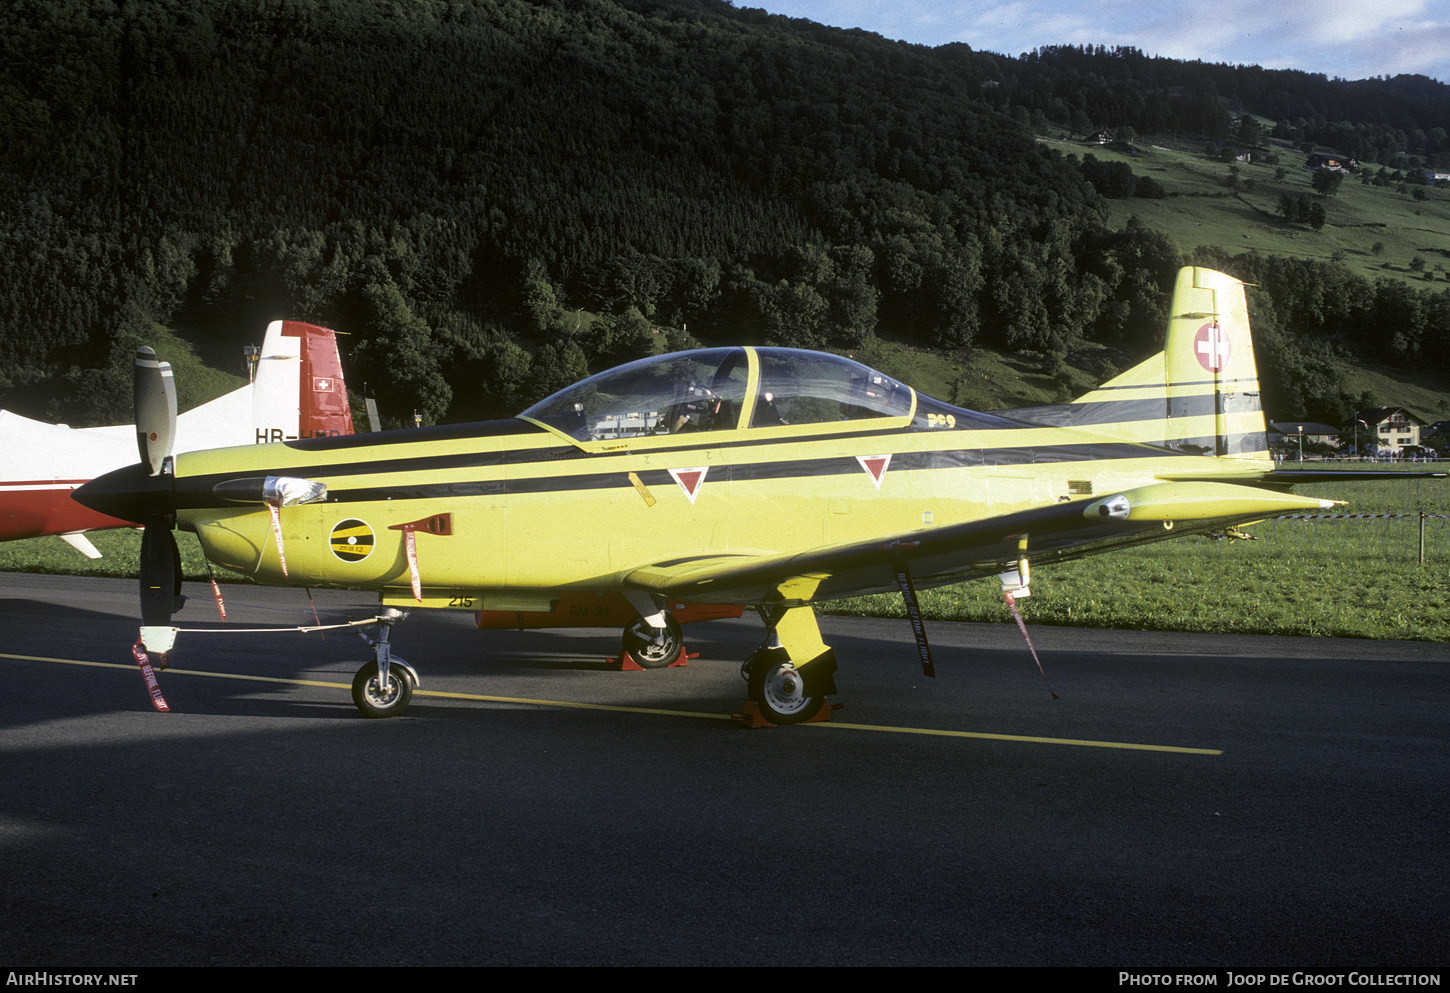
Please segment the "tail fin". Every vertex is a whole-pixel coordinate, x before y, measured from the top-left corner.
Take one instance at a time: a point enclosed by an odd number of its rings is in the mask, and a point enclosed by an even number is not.
[[[268,327],[250,384],[179,416],[176,452],[284,441],[321,435],[350,434],[354,428],[333,330],[295,321],[273,321]]]
[[[300,377],[298,439],[353,434],[354,429],[347,392],[334,331],[306,323],[289,321],[283,322],[282,335],[299,337],[301,341],[301,373]]]
[[[1171,447],[1222,456],[1268,460],[1265,423],[1260,403],[1260,391],[1243,283],[1226,274],[1195,267],[1180,269],[1173,295],[1164,358],[1167,393],[1167,444]]]
[[[1229,275],[1197,267],[1184,267],[1177,274],[1164,350],[1069,404],[1000,412],[1016,419],[1084,430],[1112,437],[1202,454],[1268,461],[1265,426],[1243,283]]]

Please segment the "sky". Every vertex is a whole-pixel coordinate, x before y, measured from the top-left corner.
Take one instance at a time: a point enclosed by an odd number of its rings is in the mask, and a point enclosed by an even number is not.
[[[890,38],[931,46],[961,41],[976,49],[1014,56],[1050,44],[1129,46],[1172,59],[1293,69],[1350,79],[1418,73],[1450,84],[1450,0],[1090,0],[736,0],[737,7],[752,7],[841,27],[858,27]]]

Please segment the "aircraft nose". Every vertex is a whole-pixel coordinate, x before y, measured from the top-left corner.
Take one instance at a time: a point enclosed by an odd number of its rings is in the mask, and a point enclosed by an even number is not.
[[[149,513],[173,509],[172,478],[168,475],[151,476],[148,466],[138,463],[102,475],[73,491],[72,498],[88,508],[118,519],[143,524]]]

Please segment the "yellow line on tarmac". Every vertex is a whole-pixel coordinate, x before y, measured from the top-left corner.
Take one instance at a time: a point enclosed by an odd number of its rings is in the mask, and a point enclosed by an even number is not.
[[[980,739],[1114,749],[1205,755],[1223,755],[1223,750],[1081,739],[1073,739],[934,729],[840,723],[823,721],[819,726],[855,730]]]
[[[454,692],[420,690],[413,691],[415,696],[425,696],[474,701],[605,711],[638,714],[723,720],[732,720],[730,715],[721,713],[674,710],[553,700],[504,697]]]
[[[337,688],[350,690],[350,683],[341,683],[229,673],[168,668],[160,671],[168,674],[191,675],[218,678],[288,684],[327,688]],[[83,666],[121,669],[135,671],[139,668],[136,664],[111,663],[0,653],[0,658],[30,661],[40,661]]]
[[[801,726],[929,736],[980,739],[1013,742],[1202,755],[1223,755],[1222,750],[1148,744],[948,730],[860,724],[831,721]],[[586,703],[580,702],[508,697],[417,689],[413,695],[483,702],[603,711],[648,715],[723,720],[732,720],[728,714]],[[164,673],[350,690],[352,684],[333,682],[167,668]],[[0,653],[0,658],[132,670],[135,665]]]

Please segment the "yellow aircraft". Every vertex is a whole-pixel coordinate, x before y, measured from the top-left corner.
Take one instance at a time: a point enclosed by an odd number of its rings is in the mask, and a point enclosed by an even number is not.
[[[1028,593],[1029,568],[1124,547],[1227,528],[1277,514],[1328,509],[1334,502],[1293,495],[1292,484],[1404,474],[1277,471],[1268,453],[1243,284],[1220,272],[1187,267],[1178,274],[1164,351],[1070,404],[988,414],[955,408],[842,356],[772,347],[719,347],[655,356],[589,377],[508,420],[188,453],[173,459],[148,372],[138,369],[138,433],[143,463],[97,479],[75,497],[98,512],[145,524],[141,566],[143,645],[153,653],[170,650],[179,578],[172,528],[194,531],[208,559],[267,583],[378,590],[381,603],[375,657],[354,678],[353,699],[369,717],[396,716],[408,706],[418,674],[390,651],[391,626],[411,607],[548,613],[566,595],[623,594],[640,616],[632,626],[641,646],[679,636],[668,613],[676,601],[751,607],[765,620],[765,641],[744,663],[749,698],[768,724],[791,724],[819,717],[835,687],[836,658],[819,633],[812,604],[851,594],[901,590],[912,612],[925,671],[932,669],[912,590],[997,575],[1005,592]]]

